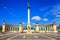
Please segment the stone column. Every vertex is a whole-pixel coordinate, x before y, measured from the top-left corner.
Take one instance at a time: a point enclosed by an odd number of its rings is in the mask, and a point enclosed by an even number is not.
[[[45,28],[45,33],[46,31],[46,26]]]
[[[8,30],[9,32],[9,28],[8,26]]]
[[[47,28],[46,27],[47,31],[48,33],[48,25],[46,26]]]
[[[6,25],[7,24],[3,23],[2,28],[2,32],[5,32]]]
[[[11,27],[9,27],[10,33],[11,31]]]
[[[17,31],[15,27],[14,26],[14,31]]]
[[[20,23],[19,26],[19,32],[23,32],[22,23]]]
[[[13,27],[11,27],[11,28],[13,32]]]
[[[37,22],[36,24],[35,27],[36,25],[35,31],[38,32],[39,32],[39,24]]]
[[[56,23],[54,21],[53,25],[53,29],[55,33],[56,31]]]
[[[40,26],[40,30],[41,32],[41,28]]]
[[[54,32],[57,32],[56,27],[56,21],[54,21],[53,24],[53,28]]]

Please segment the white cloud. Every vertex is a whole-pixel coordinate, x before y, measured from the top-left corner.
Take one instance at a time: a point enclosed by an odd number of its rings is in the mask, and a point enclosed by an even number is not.
[[[26,24],[24,22],[21,24]]]
[[[41,20],[41,17],[37,16],[35,16],[30,19],[34,20]]]
[[[43,21],[48,21],[48,19],[47,18],[43,18]]]
[[[60,17],[60,15],[56,15],[56,17]]]
[[[48,16],[46,15],[57,15],[60,11],[60,4],[56,5],[54,5],[52,9],[49,11],[45,13],[44,17]],[[52,14],[50,14],[50,13],[51,13]]]

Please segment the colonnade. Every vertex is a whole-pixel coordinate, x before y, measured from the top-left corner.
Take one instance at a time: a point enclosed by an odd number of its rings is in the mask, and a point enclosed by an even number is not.
[[[56,27],[56,23],[54,22],[51,24],[41,25],[38,23],[35,24],[35,32],[43,31],[47,32],[52,31],[53,32],[57,32]],[[16,31],[23,32],[23,26],[21,22],[18,26],[17,24],[18,27],[17,28],[13,25],[8,25],[5,23],[3,23],[2,28],[2,32],[11,31]],[[13,26],[14,26],[14,27],[13,28]]]
[[[3,23],[2,28],[2,32],[4,32],[11,31],[9,32],[17,31],[22,32],[23,30],[21,22],[18,26],[17,24],[18,27],[15,27],[15,25],[11,25],[10,23],[10,25],[5,23]]]
[[[37,32],[41,31],[42,32],[57,32],[56,27],[56,22],[54,20],[53,24],[51,24],[41,25],[40,26],[37,22],[35,26],[36,26],[35,31]]]

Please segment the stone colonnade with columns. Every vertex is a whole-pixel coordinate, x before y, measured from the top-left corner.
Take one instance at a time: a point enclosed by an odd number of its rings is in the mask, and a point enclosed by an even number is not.
[[[35,27],[36,25],[35,30],[36,32],[40,32],[38,31],[43,32],[57,32],[56,26],[56,22],[54,20],[53,24],[52,24],[40,25],[37,23],[36,23]]]
[[[38,23],[35,24],[35,31],[33,32],[57,32],[56,26],[56,22],[54,22],[51,24],[41,25]],[[5,23],[3,23],[2,28],[2,32],[10,31],[14,31],[14,30],[19,32],[23,32],[23,26],[21,22],[18,26],[18,29],[17,27],[16,29],[14,25],[10,25]],[[14,26],[14,27],[13,28],[13,26]]]
[[[11,32],[15,32],[15,31],[19,32],[23,32],[22,23],[19,24],[19,25],[7,24],[4,22],[3,21],[2,28],[2,32],[9,32],[7,31]],[[16,26],[16,27],[15,28],[15,26]],[[17,28],[17,26],[18,26],[18,27]]]

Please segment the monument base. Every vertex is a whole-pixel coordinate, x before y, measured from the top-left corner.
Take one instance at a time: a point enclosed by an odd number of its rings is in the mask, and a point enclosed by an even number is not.
[[[31,30],[27,30],[27,34],[32,34]]]

